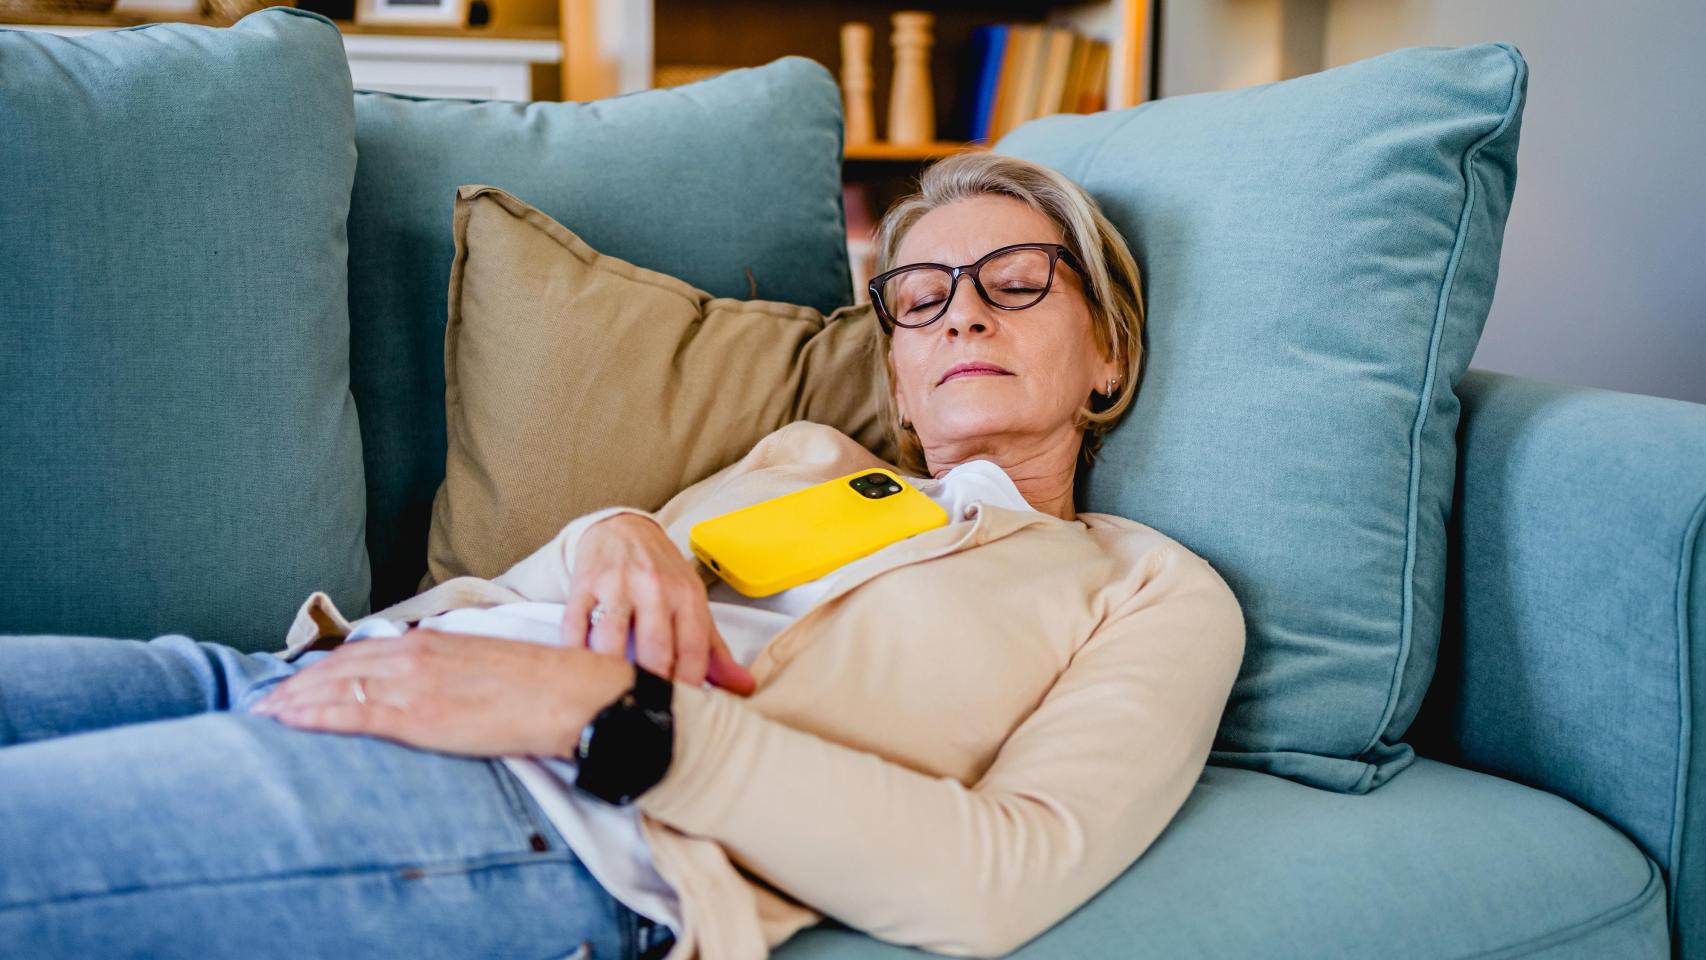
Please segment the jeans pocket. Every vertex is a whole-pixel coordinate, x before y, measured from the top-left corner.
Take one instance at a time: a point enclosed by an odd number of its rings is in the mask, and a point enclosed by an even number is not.
[[[551,838],[557,834],[534,804],[525,786],[507,766],[501,757],[487,758],[487,765],[512,811],[518,824],[527,834],[527,843],[533,851],[546,852],[554,849]]]

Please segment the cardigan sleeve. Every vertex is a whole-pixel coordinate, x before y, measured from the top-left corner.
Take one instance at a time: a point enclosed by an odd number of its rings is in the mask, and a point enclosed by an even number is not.
[[[951,955],[996,956],[1015,949],[1068,915],[1129,867],[1147,849],[1183,804],[1200,776],[1242,659],[1246,632],[1242,612],[1231,590],[1206,561],[1172,543],[1134,595],[1113,610],[1070,660],[1035,710],[1017,726],[975,784],[928,774],[772,720],[726,690],[675,683],[676,754],[668,775],[635,801],[643,811],[674,828],[714,839],[741,865],[812,908],[880,939]]]

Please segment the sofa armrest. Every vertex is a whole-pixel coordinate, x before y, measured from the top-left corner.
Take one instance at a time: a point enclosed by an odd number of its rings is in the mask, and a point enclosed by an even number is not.
[[[1706,958],[1706,531],[1706,405],[1591,388],[1571,387],[1473,369],[1462,379],[1458,480],[1449,533],[1448,595],[1439,666],[1409,740],[1424,755],[1521,781],[1567,798],[1622,829],[1668,874],[1673,933],[1684,957]]]

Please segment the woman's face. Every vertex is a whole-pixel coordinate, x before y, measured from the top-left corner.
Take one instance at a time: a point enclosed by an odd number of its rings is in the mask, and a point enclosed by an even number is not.
[[[926,449],[942,451],[933,461],[970,459],[975,453],[1003,447],[1020,450],[1075,432],[1074,413],[1119,370],[1115,363],[1099,356],[1081,276],[1063,260],[1057,262],[1049,292],[1038,304],[1016,311],[996,309],[978,296],[970,277],[961,277],[946,313],[925,328],[895,328],[890,339],[897,407],[901,417],[911,421]],[[990,251],[1014,243],[1063,242],[1063,232],[1045,216],[1018,199],[987,194],[944,206],[925,214],[904,237],[897,253],[896,266],[926,261],[958,266],[972,263]],[[969,362],[993,363],[1008,373],[944,376],[957,365]]]

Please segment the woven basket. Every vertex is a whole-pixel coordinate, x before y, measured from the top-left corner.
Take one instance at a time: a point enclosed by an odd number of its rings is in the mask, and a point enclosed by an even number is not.
[[[85,14],[108,14],[114,7],[116,0],[0,0],[0,14],[12,15],[27,14],[66,14],[70,13]]]

